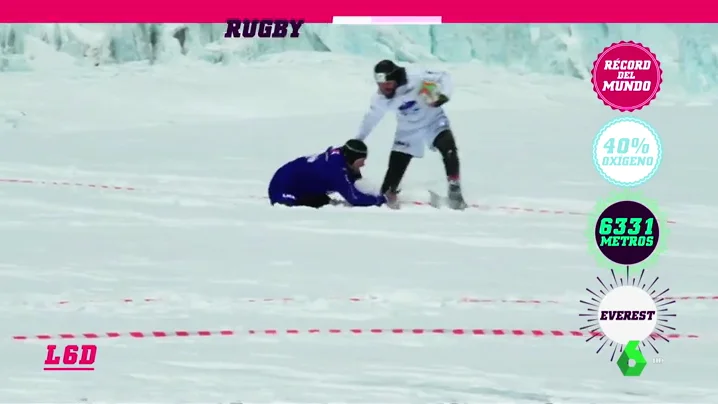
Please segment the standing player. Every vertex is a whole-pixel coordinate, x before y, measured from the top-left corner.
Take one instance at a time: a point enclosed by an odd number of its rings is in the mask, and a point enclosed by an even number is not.
[[[448,182],[448,194],[449,206],[453,209],[465,209],[466,205],[461,191],[460,180],[459,160],[456,143],[448,119],[442,106],[448,101],[452,91],[452,85],[448,73],[425,70],[408,70],[389,60],[383,60],[375,65],[374,75],[378,88],[377,93],[373,95],[370,108],[361,122],[357,139],[364,140],[381,120],[388,111],[395,110],[397,115],[397,128],[386,174],[380,192],[398,192],[400,183],[412,158],[422,158],[426,147],[441,153]]]
[[[390,193],[378,196],[366,194],[358,190],[355,186],[356,179],[360,178],[360,168],[364,166],[368,151],[364,141],[352,139],[341,147],[330,147],[324,151],[315,155],[300,157],[285,164],[276,171],[269,185],[268,194],[271,205],[278,204],[289,206],[302,206],[318,208],[331,204],[339,204],[327,195],[337,191],[345,200],[347,205],[356,206],[380,206],[386,204],[390,207],[395,208],[396,196]]]

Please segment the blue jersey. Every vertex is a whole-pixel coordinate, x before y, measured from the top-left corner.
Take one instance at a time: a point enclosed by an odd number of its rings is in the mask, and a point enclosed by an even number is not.
[[[385,197],[366,194],[357,189],[349,174],[350,169],[347,165],[341,149],[331,147],[326,150],[315,155],[300,157],[287,163],[278,169],[271,181],[269,187],[269,195],[271,203],[283,203],[289,200],[294,200],[309,196],[326,195],[333,192],[337,192],[350,204],[354,206],[379,206],[386,202]]]

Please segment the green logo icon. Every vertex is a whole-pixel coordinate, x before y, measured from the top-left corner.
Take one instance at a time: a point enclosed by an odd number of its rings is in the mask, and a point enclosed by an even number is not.
[[[631,340],[625,345],[622,353],[617,362],[619,368],[624,376],[640,376],[647,363],[645,358],[638,347],[639,347],[640,341],[636,340]]]

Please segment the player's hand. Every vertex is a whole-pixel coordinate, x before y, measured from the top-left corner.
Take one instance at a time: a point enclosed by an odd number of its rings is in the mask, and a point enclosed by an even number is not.
[[[437,100],[430,105],[433,107],[439,107],[443,105],[450,100],[449,99],[449,98],[443,94],[438,94],[437,99]]]

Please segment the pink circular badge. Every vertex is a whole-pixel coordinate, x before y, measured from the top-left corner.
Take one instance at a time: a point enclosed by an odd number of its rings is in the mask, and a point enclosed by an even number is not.
[[[630,112],[642,109],[655,99],[659,91],[662,80],[662,70],[655,54],[642,44],[631,41],[622,41],[605,48],[598,56],[594,64],[592,72],[592,81],[594,90],[602,102],[613,109],[623,112]]]

